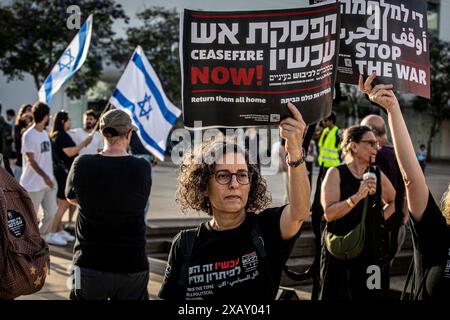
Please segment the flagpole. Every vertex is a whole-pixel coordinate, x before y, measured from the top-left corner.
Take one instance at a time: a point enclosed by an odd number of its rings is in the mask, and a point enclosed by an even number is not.
[[[112,108],[115,107],[110,103],[108,102],[110,101],[108,101],[105,107],[98,118],[98,120],[92,131],[94,134],[97,130],[99,125],[100,119],[104,114]]]

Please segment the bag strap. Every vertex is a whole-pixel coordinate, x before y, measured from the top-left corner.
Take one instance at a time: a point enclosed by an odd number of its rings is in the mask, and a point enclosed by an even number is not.
[[[400,300],[411,300],[412,296],[415,277],[413,270],[414,264],[414,256],[413,259],[411,261],[408,271],[407,276],[404,287],[402,291],[402,292]],[[408,285],[409,287],[410,280],[412,280],[411,285],[412,283],[408,299],[406,299],[406,295],[408,290]]]
[[[264,245],[264,241],[262,237],[256,217],[252,217],[251,235],[253,244],[263,264],[264,270],[265,270],[268,283],[268,286],[266,286],[268,294],[271,298],[272,294],[273,296],[272,289],[274,283],[269,263],[268,255]]]
[[[180,239],[181,245],[181,252],[183,257],[183,261],[181,269],[179,275],[179,280],[178,282],[180,286],[185,287],[188,282],[189,272],[189,268],[191,260],[193,250],[194,250],[195,241],[199,236],[201,225],[196,228],[189,229],[181,231]]]
[[[181,247],[181,251],[183,258],[183,263],[179,275],[178,284],[184,288],[188,282],[189,268],[196,241],[199,237],[201,225],[196,228],[181,231],[180,237]],[[268,258],[267,252],[264,247],[264,241],[261,235],[257,220],[254,216],[252,219],[251,234],[252,242],[264,266],[269,286],[267,286],[270,297],[272,294],[273,280]]]
[[[367,213],[368,205],[368,201],[369,197],[367,195],[365,199],[364,197],[364,201],[362,215],[361,222],[363,226],[365,226],[365,222]],[[365,227],[362,229],[365,230]]]

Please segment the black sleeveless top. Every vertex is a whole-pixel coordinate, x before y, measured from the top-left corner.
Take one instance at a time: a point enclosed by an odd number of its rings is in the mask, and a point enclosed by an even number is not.
[[[354,208],[343,217],[331,222],[327,222],[327,227],[328,231],[334,234],[339,235],[343,235],[347,233],[353,229],[358,225],[361,220],[364,203],[364,201],[360,201]],[[350,171],[346,164],[342,164],[336,167],[338,169],[340,176],[340,201],[344,200],[355,194],[358,190],[360,185],[361,179],[356,178]]]
[[[369,196],[365,225],[366,232],[365,247],[364,251],[367,258],[377,261],[388,259],[388,242],[383,213],[381,197],[381,174],[379,168],[373,166],[371,171],[375,173],[377,177],[377,191],[375,195]],[[364,204],[364,200],[361,200],[352,210],[343,217],[327,224],[328,231],[337,235],[344,235],[356,227],[361,221]],[[346,164],[342,164],[337,167],[340,175],[340,202],[355,194],[358,190],[362,179],[356,178],[351,172]]]

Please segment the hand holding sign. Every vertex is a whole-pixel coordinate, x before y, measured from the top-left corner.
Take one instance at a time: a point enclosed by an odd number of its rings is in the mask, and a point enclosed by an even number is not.
[[[392,84],[379,84],[372,87],[372,83],[376,77],[376,73],[372,73],[366,80],[364,83],[362,74],[359,77],[359,87],[360,91],[368,95],[369,100],[379,105],[388,111],[391,111],[396,108],[399,108],[399,104],[397,98],[392,90],[393,86]]]
[[[299,159],[302,155],[302,145],[301,141],[303,137],[304,133],[306,129],[306,124],[301,114],[297,108],[291,103],[286,104],[294,117],[290,117],[286,118],[281,121],[279,126],[280,130],[280,136],[286,140],[285,148],[288,155],[289,155],[289,159]]]

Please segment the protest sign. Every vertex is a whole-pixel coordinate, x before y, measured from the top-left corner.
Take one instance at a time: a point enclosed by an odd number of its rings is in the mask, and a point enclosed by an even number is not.
[[[392,83],[395,89],[415,94],[430,99],[430,79],[429,56],[427,36],[427,6],[425,1],[382,0],[378,1],[354,0],[341,0],[341,36],[338,66],[337,82],[357,84],[359,74],[368,75],[375,71],[377,75],[377,81],[381,83]]]
[[[181,54],[183,77],[183,111],[185,126],[192,129],[195,121],[202,121],[202,127],[239,127],[274,124],[291,114],[286,105],[289,100],[298,107],[307,123],[315,123],[330,114],[337,61],[340,24],[339,6],[338,2],[306,8],[270,11],[225,12],[208,12],[185,10],[181,26],[182,41]]]

